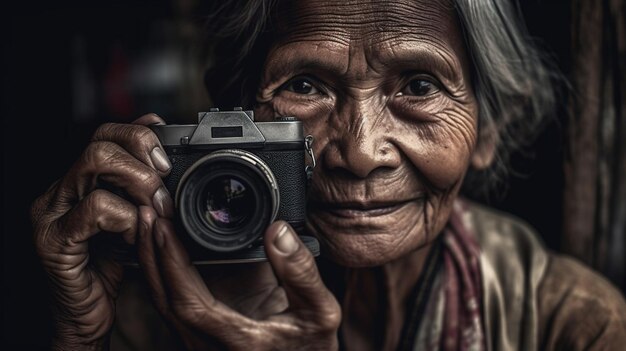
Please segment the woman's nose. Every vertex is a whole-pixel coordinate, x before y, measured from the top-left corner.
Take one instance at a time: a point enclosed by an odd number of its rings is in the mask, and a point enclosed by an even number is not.
[[[353,109],[351,114],[338,117],[344,122],[337,125],[333,134],[336,136],[326,152],[324,161],[327,168],[333,170],[342,169],[360,178],[366,178],[374,171],[380,169],[392,169],[398,167],[401,163],[401,156],[399,151],[392,142],[391,127],[389,118],[385,116],[383,112],[375,113],[361,108],[357,110]]]

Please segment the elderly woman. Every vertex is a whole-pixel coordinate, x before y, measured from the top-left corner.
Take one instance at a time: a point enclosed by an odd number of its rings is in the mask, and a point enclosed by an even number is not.
[[[306,1],[256,1],[226,10],[213,22],[214,68],[207,76],[208,89],[219,106],[253,106],[258,121],[271,121],[277,116],[297,116],[314,138],[318,164],[311,182],[306,230],[321,242],[323,253],[317,263],[290,226],[280,220],[268,228],[263,239],[269,263],[206,267],[194,267],[172,224],[173,202],[162,181],[172,166],[148,124],[165,123],[156,115],[143,116],[132,125],[107,124],[98,129],[90,145],[68,173],[35,202],[32,213],[37,249],[52,284],[57,331],[54,346],[65,351],[111,347],[115,349],[252,349],[447,350],[622,349],[626,343],[626,305],[620,294],[604,279],[574,261],[546,251],[530,227],[519,220],[459,198],[461,186],[480,187],[492,181],[494,173],[503,169],[508,153],[522,142],[554,104],[549,71],[526,39],[512,4],[505,1],[374,0],[341,2],[314,0]],[[146,289],[128,282],[121,290],[122,266],[105,255],[93,253],[93,239],[103,235],[117,235],[137,247]],[[162,320],[149,311],[148,291]],[[106,189],[119,188],[129,196],[121,197]]]

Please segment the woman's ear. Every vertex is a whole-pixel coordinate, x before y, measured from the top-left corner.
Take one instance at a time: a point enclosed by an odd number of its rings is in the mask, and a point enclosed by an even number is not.
[[[479,136],[470,161],[473,168],[477,170],[484,170],[490,167],[495,158],[497,146],[497,132],[494,123],[490,123],[489,125],[483,127],[479,134]]]

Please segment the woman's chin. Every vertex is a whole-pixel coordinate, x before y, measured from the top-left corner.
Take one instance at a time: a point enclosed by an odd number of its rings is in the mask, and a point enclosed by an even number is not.
[[[401,258],[416,250],[426,247],[436,239],[438,233],[443,229],[451,210],[447,207],[434,206],[423,201],[411,201],[387,208],[383,211],[343,210],[321,207],[312,207],[307,215],[307,230],[309,234],[318,238],[322,247],[322,254],[338,264],[348,267],[370,267],[383,265]],[[427,212],[426,207],[431,208]]]
[[[425,246],[434,239],[434,235],[429,235],[424,225],[423,216],[414,208],[405,210],[412,216],[405,216],[402,210],[394,216],[351,220],[347,218],[339,218],[334,214],[324,211],[315,211],[309,214],[307,221],[307,231],[318,238],[322,246],[322,253],[338,264],[349,267],[366,267],[379,266],[402,257],[415,250]]]
[[[409,240],[394,240],[391,234],[384,234],[371,234],[356,236],[343,235],[341,234],[329,237],[325,235],[317,235],[322,245],[322,253],[333,261],[340,265],[354,268],[380,266],[400,258],[426,245],[428,242],[425,235],[415,235]]]

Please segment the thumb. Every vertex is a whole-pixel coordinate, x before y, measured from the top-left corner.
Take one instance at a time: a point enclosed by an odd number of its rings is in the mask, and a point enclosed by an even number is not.
[[[150,113],[142,116],[132,122],[132,124],[145,125],[145,126],[152,125],[164,125],[166,124],[164,120],[161,117],[154,113]]]
[[[283,221],[277,221],[268,228],[265,235],[265,245],[267,254],[276,276],[280,281],[289,301],[289,311],[298,314],[304,314],[307,318],[328,323],[330,318],[332,323],[340,324],[340,308],[334,297],[324,284],[321,278],[313,256],[289,225]]]

